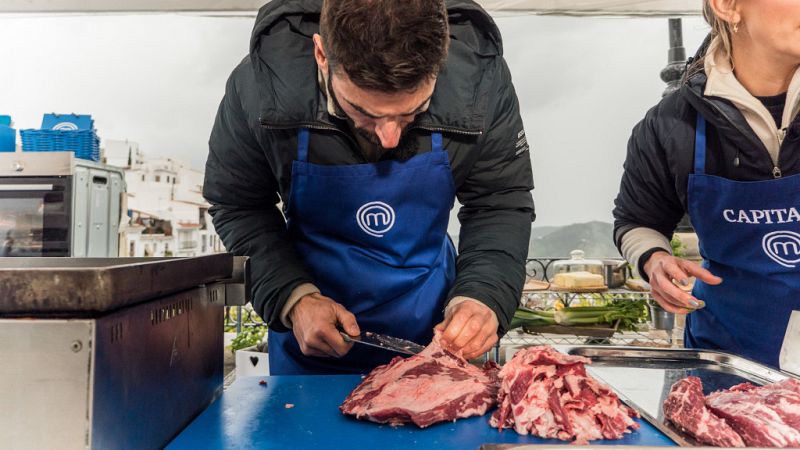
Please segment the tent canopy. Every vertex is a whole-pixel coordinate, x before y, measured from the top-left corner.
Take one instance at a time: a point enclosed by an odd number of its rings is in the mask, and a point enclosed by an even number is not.
[[[267,0],[1,0],[0,5],[0,13],[94,13],[139,12],[192,12],[221,13],[228,12],[251,13],[257,10]],[[694,15],[700,13],[701,0],[507,0],[478,0],[486,9],[493,13],[545,14],[570,15],[662,16]]]

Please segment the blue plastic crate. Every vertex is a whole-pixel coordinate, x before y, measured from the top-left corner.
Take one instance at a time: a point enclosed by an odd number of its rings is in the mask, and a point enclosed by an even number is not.
[[[79,158],[95,161],[99,161],[100,157],[99,144],[99,139],[96,134],[95,130],[50,130],[44,129],[40,130],[20,130],[23,151],[30,152],[72,151]]]
[[[61,114],[44,114],[41,128],[48,130],[81,131],[89,131],[94,129],[94,121],[91,115]]]
[[[0,125],[0,152],[15,152],[16,148],[16,130],[6,125]]]

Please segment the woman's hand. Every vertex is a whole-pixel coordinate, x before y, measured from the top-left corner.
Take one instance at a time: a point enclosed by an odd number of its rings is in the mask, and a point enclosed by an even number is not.
[[[644,269],[649,277],[653,297],[664,310],[678,314],[684,314],[706,306],[703,301],[694,297],[688,292],[679,288],[676,284],[686,287],[689,283],[689,278],[693,276],[709,285],[718,285],[723,281],[696,263],[675,257],[666,252],[657,252],[652,254],[645,264]]]

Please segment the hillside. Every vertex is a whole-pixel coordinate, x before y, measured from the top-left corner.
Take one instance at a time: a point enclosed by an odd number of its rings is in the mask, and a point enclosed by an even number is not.
[[[587,258],[616,258],[620,256],[614,244],[612,235],[613,227],[610,223],[596,221],[562,226],[532,227],[528,258],[545,258],[549,257],[556,258],[568,258],[571,251],[577,249],[584,250]],[[458,235],[452,236],[454,244],[458,247]]]
[[[585,251],[587,258],[619,257],[619,253],[616,248],[613,241],[613,224],[602,222],[588,222],[559,227],[542,227],[537,233],[537,227],[533,227],[529,250],[529,258],[540,257],[568,257],[571,251],[577,249]]]

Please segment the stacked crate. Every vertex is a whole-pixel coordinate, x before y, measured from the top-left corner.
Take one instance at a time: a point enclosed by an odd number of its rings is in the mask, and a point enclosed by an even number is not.
[[[23,151],[38,152],[71,151],[75,153],[75,157],[95,161],[100,161],[100,142],[94,127],[94,121],[90,115],[79,115],[71,114],[67,115],[51,114],[45,114],[43,120],[41,129],[35,129],[21,130],[21,134]]]
[[[16,130],[12,126],[11,117],[6,115],[0,115],[0,152],[14,152],[16,149]]]

